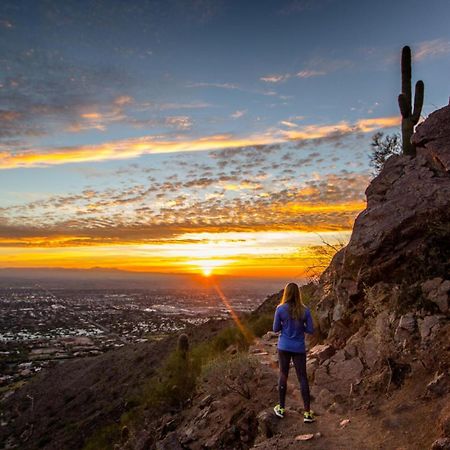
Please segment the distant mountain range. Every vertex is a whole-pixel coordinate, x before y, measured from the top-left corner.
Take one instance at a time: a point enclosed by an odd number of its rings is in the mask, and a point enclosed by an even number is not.
[[[0,272],[0,287],[4,288],[11,287],[26,287],[31,288],[37,285],[43,285],[48,288],[89,289],[131,289],[135,288],[144,289],[197,289],[206,288],[216,281],[221,287],[231,289],[249,289],[253,291],[261,291],[265,293],[278,291],[283,288],[285,284],[291,280],[283,279],[248,277],[241,277],[220,275],[209,277],[205,277],[200,275],[150,272],[134,272],[115,269],[94,268],[88,269],[42,268],[2,268]]]

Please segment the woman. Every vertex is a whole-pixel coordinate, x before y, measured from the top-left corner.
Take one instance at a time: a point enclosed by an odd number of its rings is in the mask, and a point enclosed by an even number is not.
[[[287,381],[291,359],[292,359],[300,385],[304,406],[304,423],[312,423],[315,419],[310,409],[310,394],[306,370],[306,354],[304,333],[312,334],[314,331],[312,318],[309,309],[303,304],[300,292],[297,284],[293,283],[286,284],[281,302],[277,307],[275,313],[273,327],[273,331],[277,332],[281,331],[278,342],[279,365],[280,371],[279,382],[278,386],[280,403],[274,407],[274,411],[277,416],[283,418],[285,411],[285,399],[286,395]]]

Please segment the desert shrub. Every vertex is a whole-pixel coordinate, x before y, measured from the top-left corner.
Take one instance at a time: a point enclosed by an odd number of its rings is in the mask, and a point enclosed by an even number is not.
[[[246,399],[252,398],[252,391],[251,386],[253,381],[259,377],[259,365],[256,359],[251,357],[245,353],[238,353],[237,355],[231,356],[224,356],[214,359],[205,366],[202,371],[202,380],[209,385],[209,389],[221,395],[233,392],[238,394]]]
[[[224,329],[215,336],[212,341],[212,349],[213,353],[218,353],[222,352],[232,345],[237,346],[240,350],[244,350],[248,349],[249,345],[248,341],[241,331],[237,326],[232,326]]]
[[[373,175],[375,176],[379,174],[388,158],[393,155],[400,155],[402,152],[402,146],[400,136],[397,132],[391,135],[385,135],[381,132],[377,132],[372,137],[371,147],[372,149],[370,156],[370,165],[374,170]]]
[[[306,274],[308,275],[310,282],[315,283],[319,281],[321,275],[329,265],[336,254],[346,246],[347,241],[338,236],[327,240],[323,237],[319,235],[322,242],[320,245],[313,245],[309,247],[308,252],[310,253],[311,263],[306,269]]]
[[[255,336],[259,337],[263,336],[267,332],[272,330],[273,320],[273,313],[266,313],[258,317],[253,317],[249,322],[249,327],[252,332]]]

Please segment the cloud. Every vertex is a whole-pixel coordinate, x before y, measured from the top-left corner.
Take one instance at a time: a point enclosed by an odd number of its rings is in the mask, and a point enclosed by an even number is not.
[[[308,78],[316,76],[321,76],[340,70],[349,68],[353,66],[353,62],[347,59],[323,58],[325,57],[316,56],[307,61],[303,70],[297,73],[296,77],[304,78]]]
[[[173,128],[180,131],[186,131],[191,129],[194,123],[191,117],[186,115],[181,115],[177,116],[170,116],[158,118],[144,119],[127,118],[125,122],[137,128],[159,127]]]
[[[87,215],[78,219],[74,217],[54,223],[50,220],[46,224],[45,215],[41,216],[39,225],[33,225],[31,221],[24,225],[16,221],[0,224],[0,247],[71,247],[101,245],[107,244],[112,245],[156,243],[164,243],[164,240],[176,238],[184,233],[280,230],[313,231],[322,230],[345,230],[349,229],[356,213],[365,207],[362,201],[350,201],[345,199],[330,204],[317,201],[320,197],[326,198],[331,196],[338,197],[338,190],[330,191],[325,184],[296,192],[295,189],[276,191],[259,196],[252,194],[252,201],[239,197],[226,201],[220,193],[208,196],[206,200],[185,204],[185,196],[179,200],[165,201],[159,210],[148,206],[140,207],[130,211],[130,204],[122,204],[126,209],[120,214],[110,212],[110,217],[94,217]],[[253,182],[241,186],[228,186],[231,191],[253,190],[257,188]],[[110,211],[116,207],[120,207],[121,203],[107,206]],[[105,207],[98,209],[98,214],[105,212]]]
[[[273,74],[260,77],[260,80],[267,83],[282,83],[293,77],[304,79],[326,75],[332,72],[351,67],[353,64],[350,60],[344,59],[328,59],[321,57],[315,57],[306,62],[303,69],[294,74],[290,73],[280,74]]]
[[[286,126],[290,128],[297,128],[299,125],[295,123],[288,121],[281,121],[280,124]]]
[[[152,244],[163,245],[170,239],[177,239],[185,233],[206,232],[293,230],[314,231],[349,229],[356,213],[364,207],[363,195],[368,179],[365,173],[342,171],[338,174],[298,176],[302,168],[320,156],[319,152],[310,153],[301,161],[297,152],[291,152],[292,157],[273,165],[273,152],[282,151],[285,155],[285,146],[271,145],[229,149],[211,152],[208,164],[198,162],[189,155],[173,155],[172,160],[186,163],[183,167],[184,177],[176,177],[180,170],[176,165],[170,169],[170,163],[158,181],[145,177],[142,182],[132,184],[128,180],[125,187],[97,189],[85,186],[77,193],[45,197],[29,203],[10,207],[0,210],[8,219],[0,221],[0,246],[11,247],[55,248]],[[229,163],[226,171],[221,173],[220,164],[224,160]],[[128,177],[131,166],[125,170],[115,176]],[[145,173],[145,166],[135,167]],[[363,126],[374,126],[370,123]]]
[[[39,149],[31,149],[19,152],[0,151],[0,168],[29,167],[56,165],[67,163],[112,160],[118,160],[132,158],[147,154],[183,152],[188,151],[200,151],[267,144],[272,142],[272,138],[268,136],[251,136],[244,138],[233,137],[229,134],[218,134],[216,135],[205,136],[195,139],[178,139],[168,136],[164,138],[149,136],[124,140],[112,141],[97,145],[89,145],[74,147],[64,147],[43,151]]]
[[[21,145],[20,136],[29,137],[47,135],[65,128],[75,132],[84,129],[104,129],[107,123],[118,120],[116,110],[124,107],[132,99],[125,96],[111,99],[106,96],[99,99],[99,93],[102,87],[107,86],[112,91],[120,91],[124,84],[131,84],[127,75],[113,67],[94,67],[68,63],[59,51],[51,51],[35,48],[20,51],[10,42],[2,51],[2,61],[7,70],[1,84],[0,100],[3,110],[14,114],[13,120],[9,120],[6,125],[4,121],[0,121],[0,138],[3,144],[7,139],[9,147],[13,145],[15,137],[17,146]]]
[[[271,129],[263,133],[241,137],[230,134],[220,134],[191,138],[175,137],[162,135],[157,137],[151,136],[106,142],[101,144],[55,148],[46,150],[38,149],[28,149],[21,151],[10,152],[0,149],[0,169],[7,169],[21,167],[38,167],[71,163],[111,160],[117,160],[133,158],[148,154],[233,149],[237,153],[245,147],[252,147],[274,145],[290,141],[304,141],[314,139],[329,138],[358,133],[367,133],[383,128],[398,126],[400,122],[399,116],[392,117],[361,119],[353,124],[346,121],[328,125],[308,125],[295,130],[277,130]]]
[[[195,102],[187,103],[166,102],[158,103],[149,103],[145,104],[145,103],[141,106],[141,110],[151,109],[162,110],[166,110],[189,109],[203,109],[212,107],[213,105],[209,103],[198,101],[193,101]]]
[[[417,61],[435,57],[444,56],[450,53],[450,41],[441,38],[433,40],[425,41],[418,43],[413,55],[413,56]]]
[[[188,130],[192,128],[193,123],[192,119],[188,116],[172,116],[164,118],[164,123],[169,126],[173,127],[179,130]]]
[[[268,75],[260,77],[260,80],[267,83],[280,83],[285,81],[289,79],[292,75],[290,74],[271,74],[273,75]]]
[[[229,83],[223,83],[203,82],[198,82],[194,83],[188,83],[186,86],[190,88],[215,88],[233,90],[240,89],[240,88],[237,84]]]
[[[400,119],[397,115],[390,117],[375,118],[365,119],[361,119],[352,124],[346,121],[342,121],[336,124],[326,125],[311,125],[305,126],[297,130],[283,130],[282,133],[287,139],[304,141],[302,140],[319,139],[340,136],[359,133],[367,133],[375,131],[379,129],[395,127],[400,124]]]
[[[233,118],[233,119],[237,119],[243,117],[247,112],[247,110],[237,110],[229,116]]]
[[[123,95],[116,97],[113,102],[115,105],[119,106],[123,107],[122,106],[131,104],[135,101],[134,100],[131,96],[124,95]]]
[[[296,74],[296,77],[301,78],[309,78],[326,75],[326,72],[323,70],[315,70],[307,69],[301,71]]]

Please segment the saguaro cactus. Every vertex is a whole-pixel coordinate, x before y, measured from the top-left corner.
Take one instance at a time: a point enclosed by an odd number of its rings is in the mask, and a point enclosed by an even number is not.
[[[183,357],[185,359],[189,350],[189,339],[187,335],[183,333],[184,334],[179,335],[178,340],[178,346],[177,344],[178,350]]]
[[[415,86],[414,105],[414,109],[412,105],[411,76],[411,50],[409,46],[404,46],[402,52],[401,66],[402,80],[402,91],[398,98],[399,107],[402,117],[402,146],[403,154],[415,156],[415,146],[411,143],[411,139],[414,129],[414,127],[419,121],[424,99],[424,84],[422,80],[418,81]]]

